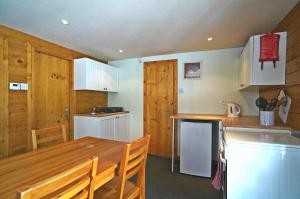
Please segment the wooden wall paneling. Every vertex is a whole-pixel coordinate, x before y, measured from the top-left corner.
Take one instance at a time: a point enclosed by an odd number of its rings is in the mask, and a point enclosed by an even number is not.
[[[103,92],[89,91],[75,91],[76,95],[76,113],[86,113],[91,112],[91,108],[94,106],[100,107],[107,106],[107,93]]]
[[[286,63],[286,73],[287,75],[300,70],[300,56],[296,58],[297,59],[291,60],[292,61]]]
[[[300,15],[299,10],[300,4],[298,3],[282,21],[274,28],[274,32],[278,32],[283,30],[287,30],[287,31],[292,33],[293,32],[299,27],[300,23],[298,19],[300,18]]]
[[[9,81],[8,62],[8,40],[6,37],[4,40],[3,60],[3,83],[4,87],[3,94],[3,117],[4,115],[3,123],[3,127],[4,127],[3,131],[4,135],[4,157],[7,157],[9,154],[9,131],[10,133],[9,124],[9,94],[8,85]]]
[[[269,86],[260,88],[260,95],[265,97],[269,99],[275,96],[278,91],[283,87],[287,92],[287,94],[292,98],[292,102],[287,122],[287,125],[297,130],[300,130],[300,77],[300,17],[300,2],[295,7],[278,25],[274,30],[274,32],[287,31],[287,48],[286,71],[286,84],[283,86]],[[277,115],[277,111],[276,110],[276,119],[280,119]]]
[[[3,128],[4,130],[3,123],[4,116],[3,111],[4,107],[3,102],[4,102],[3,95],[1,92],[0,97],[0,159],[4,157],[4,135]],[[4,81],[3,83],[4,73],[3,69],[4,67],[3,61],[4,45],[4,38],[0,36],[0,91],[3,91],[4,89]]]
[[[287,74],[286,75],[286,86],[289,86],[300,85],[300,70],[298,70],[291,73]],[[300,52],[300,49],[299,50]]]
[[[9,156],[20,153],[27,152],[27,91],[21,91],[9,90],[9,102],[8,106],[9,110],[8,118],[9,124]],[[27,43],[22,40],[15,38],[8,38],[8,73],[9,82],[27,83]]]
[[[0,158],[13,155],[31,150],[31,139],[28,135],[30,130],[37,127],[35,113],[35,107],[39,106],[37,100],[38,95],[33,91],[35,74],[39,73],[40,76],[43,76],[50,71],[44,70],[35,71],[34,62],[35,64],[35,52],[46,54],[55,58],[50,59],[61,59],[65,61],[57,61],[53,66],[57,64],[64,66],[68,64],[69,68],[68,78],[69,80],[68,87],[64,90],[69,93],[69,99],[68,104],[70,116],[70,139],[73,139],[73,115],[76,113],[89,112],[92,106],[107,106],[107,93],[87,91],[73,91],[73,59],[81,57],[89,57],[99,61],[103,61],[72,50],[49,42],[7,27],[0,25],[0,73],[0,89],[1,94],[0,113]],[[8,82],[21,82],[29,84],[29,91],[10,91],[8,88]],[[65,114],[61,113],[60,118],[64,118]],[[60,100],[63,95],[56,97]]]
[[[1,125],[0,126],[0,131],[1,131],[0,135],[1,139],[0,143],[1,143],[0,149],[1,155],[0,153],[0,158],[7,157],[9,152],[8,149],[10,148],[8,147],[9,141],[9,122],[8,117],[9,113],[8,106],[9,95],[8,90],[8,81],[9,83],[8,76],[8,39],[2,36],[0,38],[0,67],[1,65],[0,72],[0,86],[1,92],[0,99],[1,97],[0,108],[0,115],[1,113],[0,121]]]
[[[150,134],[151,136],[150,146],[149,153],[155,155],[167,157],[171,157],[171,132],[172,124],[170,116],[177,113],[177,60],[169,60],[165,61],[160,61],[148,62],[144,63],[144,135]]]

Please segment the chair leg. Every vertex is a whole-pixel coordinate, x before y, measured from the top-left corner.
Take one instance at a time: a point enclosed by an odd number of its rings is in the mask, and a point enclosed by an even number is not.
[[[143,179],[142,184],[141,195],[141,199],[145,199],[145,169],[143,169]]]

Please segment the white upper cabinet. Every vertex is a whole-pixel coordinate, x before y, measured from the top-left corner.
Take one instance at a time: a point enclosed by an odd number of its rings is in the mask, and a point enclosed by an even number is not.
[[[74,62],[74,90],[89,90],[100,91],[117,92],[118,90],[118,69],[109,65],[99,62],[93,60],[88,58],[81,58],[79,59],[75,59]]]
[[[75,59],[74,62],[74,90],[101,90],[102,78],[102,66],[97,62],[93,60],[86,58],[83,58],[79,59]]]
[[[276,61],[276,64],[275,68],[272,61],[265,61],[263,64],[263,69],[261,69],[261,62],[259,61],[260,51],[260,35],[251,36],[240,57],[240,82],[239,89],[247,88],[251,86],[272,85],[285,85],[286,49],[286,42],[287,36],[286,32],[279,32],[280,36],[279,47],[279,61]]]
[[[117,92],[118,90],[118,69],[109,65],[103,64],[102,73],[103,89],[110,92]]]

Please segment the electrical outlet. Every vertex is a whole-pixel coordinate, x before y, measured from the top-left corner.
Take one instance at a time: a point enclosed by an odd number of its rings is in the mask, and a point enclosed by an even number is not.
[[[180,93],[178,94],[183,94],[184,93],[184,89],[183,88],[179,88],[178,92]]]

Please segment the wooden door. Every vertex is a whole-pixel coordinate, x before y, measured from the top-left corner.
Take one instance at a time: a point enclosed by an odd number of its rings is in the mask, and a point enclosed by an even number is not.
[[[49,55],[39,52],[34,52],[34,62],[32,70],[32,75],[33,99],[32,103],[33,105],[33,124],[32,129],[36,129],[60,125],[64,123],[67,125],[67,137],[69,137],[69,131],[68,124],[69,126],[70,96],[70,61],[53,56]]]
[[[160,61],[148,62],[144,63],[144,134],[146,135],[150,134],[151,138],[149,152],[150,154],[155,155],[167,157],[171,157],[171,144],[172,144],[171,140],[172,126],[170,116],[177,112],[177,60],[169,60],[165,61]]]

